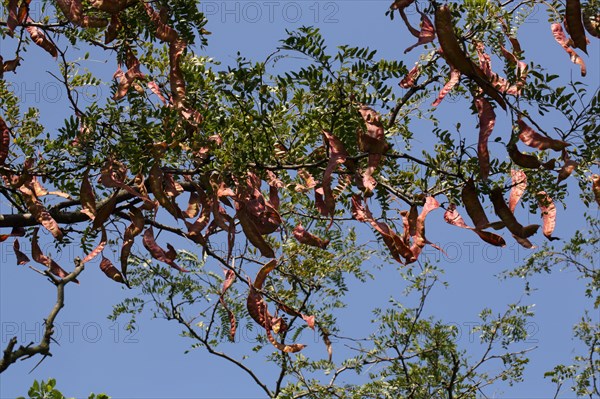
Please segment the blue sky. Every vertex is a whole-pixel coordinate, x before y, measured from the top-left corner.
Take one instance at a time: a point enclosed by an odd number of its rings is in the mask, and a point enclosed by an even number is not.
[[[86,397],[91,392],[104,392],[116,398],[261,398],[261,391],[233,366],[200,350],[183,355],[191,343],[179,336],[179,326],[160,320],[150,320],[148,315],[140,319],[139,329],[133,337],[124,331],[124,321],[112,322],[106,318],[113,305],[128,294],[119,286],[106,279],[97,267],[98,259],[87,267],[80,286],[68,286],[65,308],[58,317],[59,345],[53,346],[53,357],[45,360],[33,373],[27,374],[38,359],[17,363],[0,376],[0,398],[10,398],[25,394],[33,379],[57,378],[59,389],[68,396]],[[410,67],[420,54],[419,48],[405,56],[402,51],[414,41],[398,18],[391,22],[384,14],[391,1],[297,1],[293,2],[215,1],[200,4],[208,16],[209,46],[197,53],[228,63],[233,61],[238,50],[252,60],[263,60],[285,36],[285,30],[313,24],[320,28],[330,48],[343,43],[377,49],[379,57],[401,59]],[[523,281],[500,281],[495,275],[518,264],[530,252],[511,243],[501,251],[483,244],[473,233],[442,223],[443,211],[437,210],[428,219],[428,238],[442,246],[447,256],[427,249],[426,255],[440,259],[449,288],[438,287],[431,296],[426,312],[458,326],[461,333],[459,345],[477,351],[468,330],[483,307],[492,307],[497,313],[523,296]],[[571,328],[589,304],[583,297],[583,284],[572,271],[536,277],[533,281],[538,291],[523,299],[523,304],[535,304],[536,316],[530,326],[533,335],[530,344],[539,348],[532,353],[525,382],[515,387],[506,387],[504,397],[538,398],[552,396],[554,387],[542,379],[543,372],[560,362],[569,362],[577,345],[571,338]],[[43,320],[54,300],[54,287],[28,269],[15,265],[10,241],[0,244],[0,296],[1,348],[14,333],[24,342],[39,340]],[[53,78],[44,71],[57,69],[40,50],[34,49],[26,56],[18,75],[8,77],[15,80],[17,89],[26,91],[26,102],[51,101],[41,114],[49,127],[60,126],[66,108],[64,93],[53,93]],[[371,307],[384,306],[391,296],[401,298],[402,280],[393,264],[377,272],[377,279],[366,284],[353,283],[349,307],[340,313],[340,319],[353,335],[369,325]],[[520,37],[528,60],[533,60],[566,78],[579,75],[577,68],[553,39],[544,12],[540,10],[528,20]],[[557,236],[568,237],[583,224],[583,206],[574,194],[566,210],[559,206]],[[458,114],[475,133],[476,120],[458,104],[446,102],[439,107],[437,118],[455,123]],[[594,40],[585,59],[589,72],[586,82],[597,88],[600,61],[598,41]],[[506,137],[508,127],[501,114],[490,143],[497,136]],[[77,247],[69,247],[59,260],[68,265],[73,257],[82,255]],[[112,76],[116,63],[111,59],[107,64],[96,62],[91,66]],[[269,375],[269,368],[264,359],[258,357],[248,361],[260,370],[259,374]],[[418,138],[425,147],[433,137],[424,127]],[[536,217],[520,209],[517,214],[529,223],[537,223]],[[311,341],[311,353],[319,357],[320,343]],[[373,234],[368,230],[360,230],[362,240],[373,240]],[[248,347],[239,343],[229,347],[234,353]],[[7,204],[1,203],[2,214],[9,212]],[[580,190],[571,182],[573,194]],[[542,121],[549,127],[555,121]]]

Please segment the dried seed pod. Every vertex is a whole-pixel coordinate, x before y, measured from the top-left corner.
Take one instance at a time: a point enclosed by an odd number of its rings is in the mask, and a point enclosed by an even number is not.
[[[598,205],[600,206],[600,175],[595,174],[591,176],[592,184],[592,190],[594,194],[595,199]]]
[[[96,210],[96,204],[95,195],[88,176],[89,171],[86,171],[83,176],[80,191],[80,201],[82,208],[81,212],[87,215],[91,220],[95,220]]]
[[[23,198],[26,206],[37,222],[47,229],[57,240],[62,240],[63,234],[58,224],[35,194],[35,192],[32,183],[31,177],[30,180],[23,185],[19,187],[19,191],[23,194]]]
[[[421,13],[421,23],[420,30],[417,35],[418,41],[413,45],[404,50],[405,54],[409,52],[413,49],[421,45],[429,43],[433,41],[435,37],[435,30],[433,24],[426,14]],[[408,27],[411,25],[407,23]],[[404,17],[404,13],[402,12],[402,13]],[[407,22],[407,19],[404,20]]]
[[[329,243],[329,240],[324,240],[316,236],[304,229],[304,228],[300,223],[293,231],[294,236],[300,243],[316,247],[323,249],[327,249],[326,248]]]
[[[479,163],[481,179],[487,179],[490,171],[490,157],[488,147],[488,140],[494,128],[495,124],[496,116],[490,103],[484,97],[478,97],[475,99],[475,103],[478,113],[480,131],[479,135],[477,152]]]
[[[56,3],[58,7],[69,21],[78,26],[86,28],[102,28],[108,25],[108,19],[92,16],[84,15],[83,10],[83,5],[81,0],[57,0]]]
[[[557,182],[558,183],[566,179],[574,172],[578,165],[578,162],[567,158],[564,163],[560,170],[558,175]]]
[[[582,14],[581,5],[579,0],[566,0],[565,25],[575,47],[579,48],[587,54],[587,40],[582,20]]]
[[[449,92],[451,92],[454,87],[460,82],[461,72],[457,69],[451,66],[450,67],[450,75],[448,80],[440,91],[436,99],[432,104],[433,107],[437,107],[442,101]]]
[[[468,229],[476,233],[481,239],[490,244],[495,246],[504,247],[506,244],[505,240],[500,236],[496,234],[486,231],[476,229],[467,225],[462,217],[458,212],[454,204],[450,204],[448,208],[444,214],[444,220],[448,223],[455,226],[463,228]]]
[[[542,212],[542,220],[543,224],[542,229],[544,236],[550,240],[555,240],[559,238],[553,237],[552,234],[555,228],[556,224],[556,208],[551,197],[544,191],[540,191],[537,195],[539,205]]]
[[[97,229],[102,227],[112,214],[116,206],[118,198],[118,192],[114,192],[108,199],[104,201],[102,205],[98,207],[95,218],[94,218],[92,226],[93,229]]]
[[[144,227],[145,223],[143,215],[140,209],[136,208],[133,208],[130,213],[130,219],[132,223],[125,229],[121,251],[120,257],[121,269],[122,274],[126,277],[127,273],[128,260],[130,255],[131,249],[134,243],[134,238],[141,233]]]
[[[237,217],[247,238],[260,252],[262,256],[269,258],[274,258],[275,254],[272,248],[265,240],[260,233],[256,225],[245,209],[238,209]]]
[[[560,23],[555,23],[551,25],[552,33],[555,39],[563,48],[569,55],[572,62],[580,66],[581,73],[582,77],[586,75],[587,71],[585,63],[581,57],[570,47],[570,43],[565,34]]]
[[[44,33],[42,29],[35,26],[27,26],[26,29],[34,43],[43,49],[55,58],[59,55],[56,47]],[[28,22],[32,22],[30,19]]]
[[[570,144],[563,141],[554,139],[544,136],[543,136],[535,131],[530,127],[520,118],[517,122],[520,131],[519,138],[523,143],[531,147],[541,150],[551,149],[557,151],[561,151],[565,149]]]
[[[18,15],[18,5],[19,1],[17,0],[9,0],[8,3],[7,7],[8,13],[8,17],[6,23],[8,29],[11,34],[12,34],[19,23],[17,13]]]
[[[250,315],[257,324],[268,330],[273,329],[277,329],[277,332],[283,332],[287,331],[288,327],[284,320],[271,315],[268,310],[267,305],[259,291],[262,289],[264,282],[268,274],[274,270],[277,265],[277,260],[271,260],[262,267],[257,274],[254,283],[250,285],[250,289],[247,300],[247,309]]]
[[[477,193],[473,179],[469,179],[469,181],[463,186],[462,193],[462,200],[465,207],[469,216],[475,225],[476,228],[480,229],[489,224],[489,221],[482,206]]]
[[[172,267],[181,272],[187,272],[187,270],[182,268],[175,263],[174,260],[167,256],[163,248],[158,245],[155,240],[152,227],[150,225],[144,233],[143,238],[143,246],[147,249],[151,256],[157,260],[165,263]]]
[[[230,324],[229,338],[231,342],[235,342],[235,336],[237,325],[235,314],[230,310],[225,301],[224,296],[226,292],[232,285],[236,277],[235,271],[228,269],[226,271],[225,279],[223,283],[220,295],[219,300],[221,304],[224,308],[227,313],[229,318]]]
[[[95,248],[80,262],[83,264],[89,262],[102,252],[105,247],[108,240],[107,239],[107,235],[106,230],[103,226],[100,241],[96,248]]]
[[[13,244],[13,250],[15,254],[17,261],[17,265],[21,265],[25,264],[31,261],[30,260],[21,250],[20,252],[20,245],[17,239],[16,238]]]
[[[509,199],[509,208],[513,214],[518,202],[521,198],[524,193],[527,186],[527,176],[523,171],[519,170],[511,170],[511,174],[512,182],[513,186],[510,192]]]
[[[44,254],[39,246],[38,241],[38,228],[36,228],[33,233],[31,241],[31,255],[34,261],[47,267],[52,274],[60,278],[66,278],[69,274],[65,270],[52,259]],[[80,283],[76,280],[72,280],[78,284]]]
[[[390,9],[395,10],[395,9],[399,9],[401,10],[411,5],[415,0],[396,0],[391,4]]]
[[[454,31],[450,10],[447,5],[436,7],[435,16],[435,26],[439,42],[444,56],[450,66],[456,68],[463,74],[473,80],[483,91],[497,102],[502,108],[506,110],[506,103],[500,94],[493,86],[484,72],[477,66],[472,61],[463,51],[457,38]]]
[[[100,263],[100,268],[105,275],[111,279],[115,281],[126,285],[130,287],[124,279],[121,273],[112,263],[109,259],[103,257]]]
[[[514,235],[520,238],[527,238],[535,233],[539,227],[539,225],[532,225],[525,227],[520,224],[516,219],[513,213],[504,200],[501,187],[497,187],[492,189],[490,197],[496,213],[504,223],[508,230]]]
[[[524,168],[533,169],[537,169],[542,165],[538,158],[532,155],[521,153],[518,149],[517,145],[513,143],[508,145],[507,149],[509,156],[514,163],[519,166]]]
[[[407,89],[413,87],[415,83],[415,81],[419,74],[419,66],[417,63],[402,79],[399,83],[399,87]]]
[[[0,116],[0,166],[4,165],[9,153],[10,137],[10,131],[3,118]]]
[[[159,162],[155,162],[150,170],[148,178],[150,189],[154,196],[161,206],[177,219],[184,219],[181,211],[173,200],[165,194],[164,183],[164,174],[160,167]]]

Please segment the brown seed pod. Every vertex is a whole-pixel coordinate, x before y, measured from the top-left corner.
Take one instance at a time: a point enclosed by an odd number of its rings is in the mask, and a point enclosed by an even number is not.
[[[88,176],[89,171],[86,171],[82,179],[80,191],[80,203],[82,207],[82,213],[86,214],[91,220],[94,220],[96,213],[96,202],[95,195]]]
[[[523,168],[533,169],[537,169],[542,165],[538,158],[532,155],[521,153],[518,149],[517,145],[513,143],[508,145],[507,149],[509,156],[514,163],[519,166]]]
[[[509,199],[509,208],[513,213],[516,208],[516,206],[523,195],[526,189],[527,185],[527,176],[523,171],[519,170],[511,170],[511,174],[512,182],[513,186],[510,192]]]
[[[48,38],[44,33],[42,29],[34,26],[27,26],[26,29],[34,43],[46,51],[50,54],[55,58],[57,58],[58,54],[57,48]],[[30,19],[28,22],[32,22]]]
[[[123,240],[120,257],[121,269],[122,274],[125,276],[127,275],[127,271],[128,261],[131,250],[134,243],[134,238],[141,233],[144,227],[145,223],[143,215],[140,209],[134,207],[130,213],[130,219],[132,222],[125,230]]]
[[[262,256],[269,258],[274,258],[275,254],[273,250],[266,240],[263,238],[258,229],[255,223],[249,215],[245,208],[240,208],[237,213],[237,217],[243,230],[246,237],[260,252]]]
[[[537,195],[539,205],[542,212],[542,218],[543,226],[542,228],[544,236],[550,240],[554,240],[558,238],[551,236],[554,230],[556,225],[556,215],[557,211],[552,199],[546,192],[540,191]]]
[[[462,193],[462,197],[463,203],[466,209],[469,216],[475,225],[476,228],[484,228],[484,226],[488,225],[489,221],[481,204],[479,200],[477,192],[472,178],[463,186]]]
[[[462,217],[458,212],[454,204],[450,204],[447,209],[444,215],[444,220],[448,223],[455,226],[463,228],[468,229],[476,233],[481,239],[490,244],[495,246],[504,247],[506,244],[505,240],[500,236],[496,234],[486,231],[475,229],[467,225]]]
[[[570,47],[570,42],[567,38],[564,32],[560,23],[555,23],[551,25],[552,33],[555,39],[563,48],[569,55],[572,62],[580,66],[581,76],[586,76],[587,70],[585,63],[581,57]]]
[[[505,202],[501,187],[496,187],[491,192],[490,197],[496,213],[504,223],[508,230],[514,235],[520,238],[527,238],[535,233],[539,227],[539,225],[532,225],[525,227],[520,224],[516,219],[513,213]]]
[[[450,75],[448,80],[440,91],[436,99],[432,104],[433,108],[434,107],[438,106],[449,92],[451,92],[454,87],[460,82],[461,72],[457,69],[453,67],[450,67]]]
[[[492,98],[504,109],[506,109],[506,104],[503,98],[493,86],[483,71],[477,66],[472,61],[461,48],[459,41],[455,34],[450,10],[447,5],[443,5],[436,8],[435,13],[435,25],[436,31],[443,55],[450,66],[456,68],[463,74],[476,82],[483,92]]]
[[[17,260],[17,264],[20,265],[26,264],[26,263],[30,262],[30,260],[28,256],[23,253],[20,249],[20,245],[18,240],[16,238],[13,244],[13,250],[15,254]]]
[[[229,308],[224,298],[226,291],[230,288],[234,281],[236,277],[235,271],[228,269],[226,271],[225,279],[223,283],[220,295],[219,300],[221,304],[227,312],[229,319],[230,323],[229,340],[234,343],[237,326],[237,322],[234,314]]]
[[[10,131],[4,120],[0,116],[0,165],[4,165],[9,153],[10,137]]]
[[[600,175],[595,174],[591,176],[592,184],[592,190],[594,194],[595,199],[598,205],[600,206]]]
[[[564,164],[561,168],[558,175],[557,182],[558,183],[566,179],[575,171],[578,166],[578,162],[570,159],[566,159]]]
[[[496,116],[490,103],[484,97],[477,97],[475,100],[475,104],[478,112],[479,124],[479,135],[477,152],[480,170],[481,179],[487,179],[490,171],[490,156],[488,146],[488,140],[495,126]]]
[[[470,77],[475,75],[474,66],[472,62],[463,51],[455,34],[452,21],[450,10],[447,5],[443,5],[436,8],[435,15],[435,27],[443,54],[450,63],[464,74]]]
[[[155,240],[152,226],[149,226],[143,235],[143,244],[153,258],[157,260],[165,263],[172,267],[181,272],[187,272],[187,270],[177,265],[172,258],[168,257],[163,248],[158,245]]]
[[[100,269],[106,276],[115,281],[129,286],[124,279],[121,273],[112,263],[109,259],[103,257],[100,264]]]
[[[56,240],[62,240],[63,234],[58,224],[35,194],[32,183],[32,179],[20,187],[19,186],[19,191],[23,194],[23,198],[26,206],[37,222],[47,229],[53,236]]]
[[[566,2],[565,25],[572,40],[575,47],[579,48],[587,54],[587,40],[582,19],[581,5],[579,0],[567,0]]]
[[[300,223],[293,231],[294,236],[300,243],[311,246],[317,247],[322,249],[326,249],[327,245],[329,244],[329,240],[324,240],[305,230],[303,226]]]
[[[108,26],[108,19],[85,15],[84,16],[82,0],[57,0],[56,3],[67,19],[75,25],[86,28],[102,28]]]
[[[519,138],[523,143],[531,147],[541,150],[551,149],[557,151],[561,151],[565,149],[570,144],[563,141],[554,139],[544,136],[543,136],[535,131],[530,127],[520,118],[517,122],[520,131]]]

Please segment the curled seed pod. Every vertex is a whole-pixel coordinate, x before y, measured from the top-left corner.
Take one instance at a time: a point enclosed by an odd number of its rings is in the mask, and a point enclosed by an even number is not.
[[[496,234],[486,231],[475,229],[467,225],[462,217],[458,212],[454,204],[450,204],[444,214],[444,220],[450,224],[461,228],[468,229],[476,233],[481,239],[490,244],[495,246],[504,247],[506,244],[505,240],[500,236]]]
[[[461,72],[457,69],[451,66],[450,69],[450,75],[448,80],[440,91],[436,99],[432,104],[433,107],[437,107],[442,101],[448,93],[450,93],[455,86],[460,82]]]
[[[552,33],[555,39],[563,48],[568,54],[572,62],[580,66],[581,76],[586,76],[587,70],[585,63],[581,57],[571,48],[570,43],[565,34],[560,23],[555,23],[551,25]]]
[[[28,256],[23,253],[20,249],[20,245],[18,240],[16,238],[13,244],[13,250],[15,254],[17,260],[17,264],[20,265],[26,264],[26,263],[30,262],[30,260]]]

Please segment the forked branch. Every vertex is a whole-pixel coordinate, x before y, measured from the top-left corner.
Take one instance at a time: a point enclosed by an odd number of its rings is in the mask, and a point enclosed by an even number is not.
[[[64,300],[65,286],[69,283],[75,281],[77,277],[84,269],[84,264],[79,258],[75,258],[75,269],[63,279],[60,279],[51,274],[49,270],[45,270],[44,275],[56,286],[57,294],[56,302],[45,320],[45,328],[41,341],[35,346],[33,342],[25,346],[21,345],[15,350],[17,343],[17,337],[11,338],[4,351],[2,359],[0,359],[0,373],[4,372],[7,368],[18,360],[22,360],[30,358],[36,355],[51,356],[50,349],[50,345],[54,331],[54,322],[60,311],[64,306]]]

